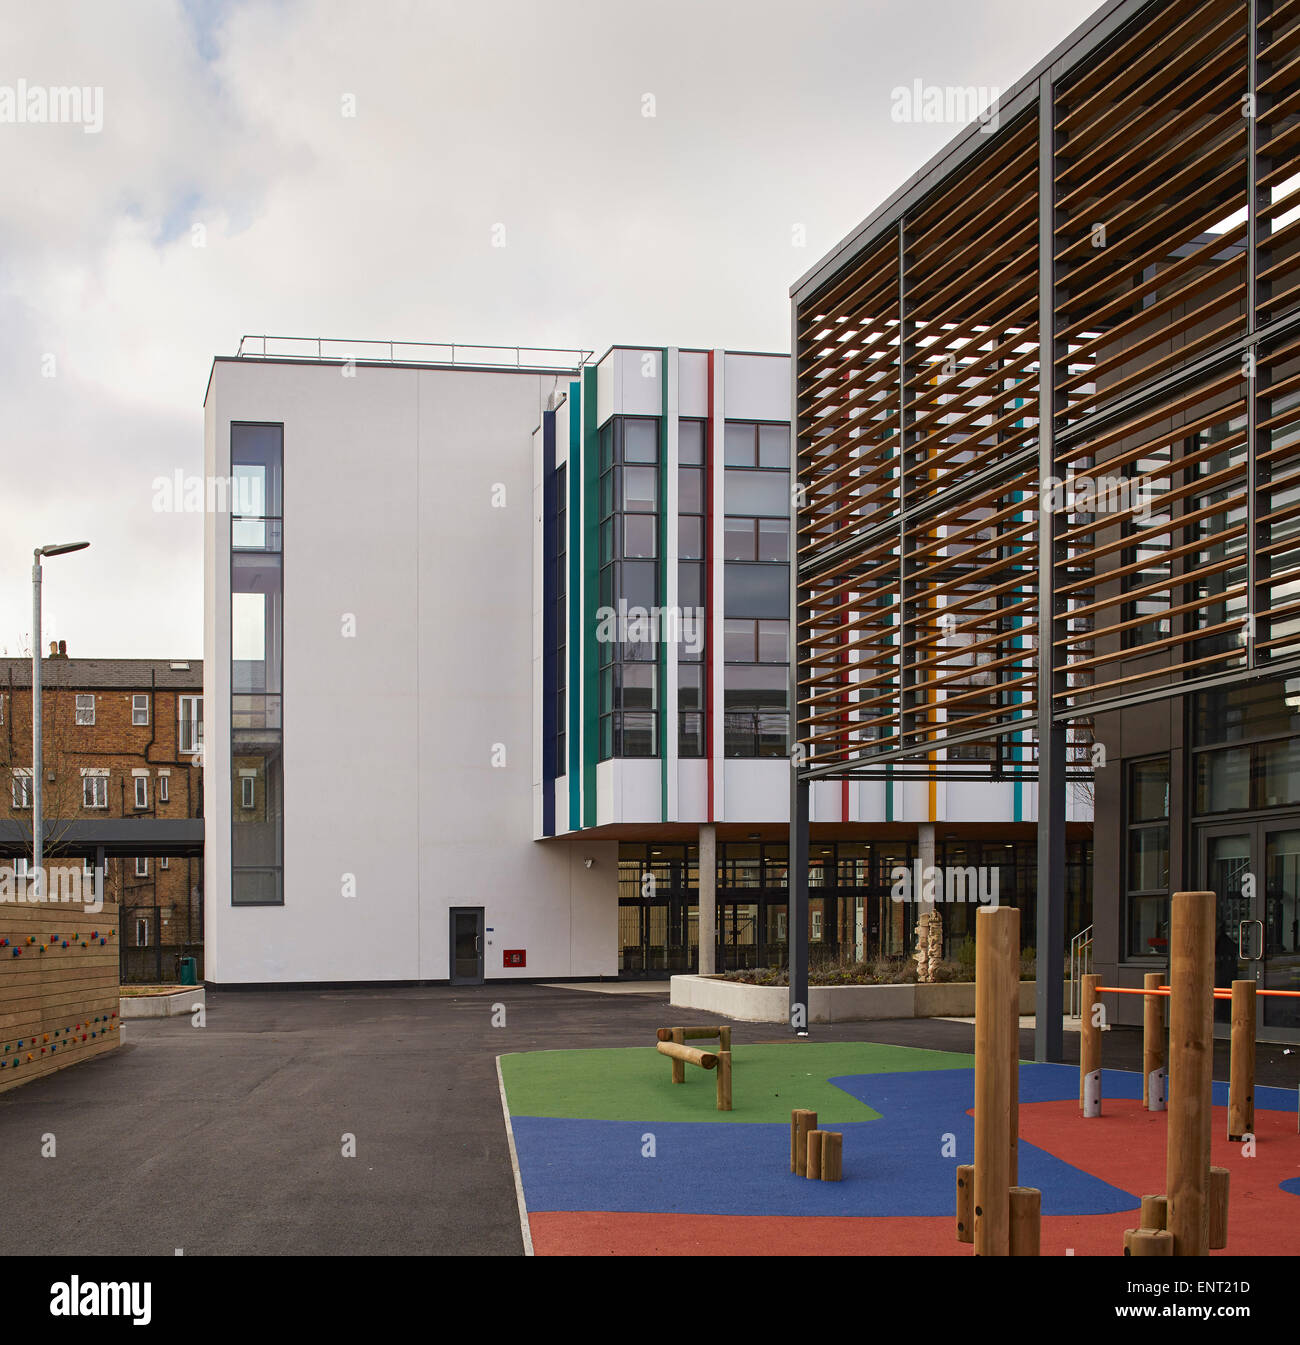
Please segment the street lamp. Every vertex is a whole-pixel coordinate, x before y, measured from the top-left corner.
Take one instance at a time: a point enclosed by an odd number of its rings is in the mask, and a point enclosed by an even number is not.
[[[43,872],[43,821],[42,788],[43,783],[41,662],[42,632],[41,610],[42,558],[86,549],[91,544],[87,541],[51,544],[34,549],[33,580],[33,715],[33,861],[34,879],[41,900],[46,896]]]

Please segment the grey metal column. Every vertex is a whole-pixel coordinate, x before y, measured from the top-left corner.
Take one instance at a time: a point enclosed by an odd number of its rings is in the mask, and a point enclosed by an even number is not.
[[[702,975],[713,975],[716,971],[717,921],[716,889],[717,869],[716,824],[700,824],[698,842],[698,972]]]
[[[809,897],[808,884],[810,783],[796,771],[791,772],[791,818],[789,839],[788,876],[789,1021],[792,1030],[799,1034],[807,1034],[808,1010]]]
[[[791,623],[789,696],[790,794],[787,882],[787,940],[789,979],[789,1022],[793,1032],[806,1034],[808,1018],[808,931],[809,782],[803,772],[811,763],[806,760],[800,727],[800,678],[803,622],[806,614],[799,574],[799,514],[803,484],[799,478],[801,424],[798,378],[803,347],[799,339],[798,304],[791,299],[791,454],[792,480],[790,517],[791,523],[790,606]]]
[[[1061,1062],[1063,1058],[1063,987],[1066,933],[1064,924],[1066,727],[1053,723],[1054,694],[1064,688],[1064,677],[1056,672],[1055,638],[1062,623],[1055,588],[1055,564],[1058,549],[1056,516],[1047,482],[1055,473],[1054,418],[1058,408],[1055,390],[1055,331],[1054,192],[1056,145],[1053,90],[1045,76],[1039,82],[1038,114],[1039,264],[1038,550],[1037,721],[1038,756],[1037,791],[1038,804],[1035,1061]]]

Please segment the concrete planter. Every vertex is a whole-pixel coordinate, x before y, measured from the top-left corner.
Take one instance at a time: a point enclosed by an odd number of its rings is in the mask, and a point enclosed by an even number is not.
[[[205,1005],[205,992],[203,986],[185,986],[151,995],[124,997],[120,999],[120,1019],[160,1018],[189,1015],[195,1007]]]
[[[810,987],[809,1017],[811,1022],[835,1022],[927,1017],[973,1017],[975,1010],[975,984],[953,982],[922,985],[908,983],[856,986]],[[790,996],[787,986],[752,986],[714,976],[678,975],[671,978],[670,1001],[673,1006],[723,1016],[736,1021],[786,1023]],[[1034,1013],[1035,981],[1020,982],[1020,1013]]]

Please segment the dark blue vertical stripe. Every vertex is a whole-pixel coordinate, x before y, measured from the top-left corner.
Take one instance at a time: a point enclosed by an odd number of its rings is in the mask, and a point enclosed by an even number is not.
[[[558,513],[555,438],[555,411],[543,413],[543,635],[542,710],[543,806],[542,831],[544,836],[555,835],[555,782],[559,773],[558,752],[558,692],[557,663],[559,647],[557,613],[557,568],[559,560]]]

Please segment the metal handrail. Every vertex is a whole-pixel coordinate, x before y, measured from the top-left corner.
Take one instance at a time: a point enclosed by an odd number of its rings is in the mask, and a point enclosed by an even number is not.
[[[1072,938],[1070,949],[1070,1001],[1068,1017],[1072,1020],[1081,1020],[1082,1009],[1081,976],[1091,973],[1093,965],[1093,926],[1089,925]]]
[[[235,358],[294,361],[307,360],[342,362],[354,360],[395,364],[425,364],[433,366],[539,369],[547,371],[577,371],[590,362],[594,354],[592,350],[457,343],[407,342],[366,339],[359,340],[265,335],[243,335]]]

